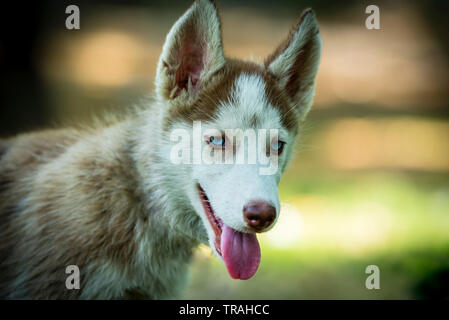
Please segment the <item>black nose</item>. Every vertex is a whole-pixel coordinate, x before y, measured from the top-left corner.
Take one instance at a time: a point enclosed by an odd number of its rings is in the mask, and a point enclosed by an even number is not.
[[[263,201],[252,201],[245,205],[243,209],[243,214],[245,222],[247,222],[248,226],[254,230],[254,231],[258,232],[262,231],[266,229],[272,224],[275,219],[276,215],[276,209],[272,205],[267,202]]]

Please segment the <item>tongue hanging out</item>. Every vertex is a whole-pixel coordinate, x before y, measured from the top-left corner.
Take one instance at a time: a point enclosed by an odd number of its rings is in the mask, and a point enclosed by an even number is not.
[[[260,260],[260,248],[255,234],[245,233],[237,231],[231,228],[215,215],[210,202],[205,192],[198,183],[199,198],[200,197],[206,216],[215,234],[215,247],[218,254],[221,255],[227,268],[229,273],[232,278],[245,280],[251,278],[256,272],[258,268]]]
[[[224,224],[223,223],[221,238],[221,250],[222,256],[229,273],[232,278],[245,280],[251,278],[257,271],[260,261],[260,249],[256,234],[243,233],[235,230]]]

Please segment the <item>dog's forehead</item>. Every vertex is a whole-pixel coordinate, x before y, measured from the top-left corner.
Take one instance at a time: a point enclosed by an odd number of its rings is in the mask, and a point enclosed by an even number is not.
[[[280,111],[270,102],[267,91],[267,84],[263,78],[257,74],[243,73],[237,76],[229,93],[228,99],[222,102],[217,109],[216,122],[220,127],[245,129],[249,128],[280,129],[283,127]]]
[[[206,89],[198,91],[198,97],[194,103],[170,109],[165,121],[164,128],[171,129],[178,121],[192,123],[192,121],[203,121],[214,125],[218,128],[230,129],[235,128],[246,128],[283,129],[296,135],[298,127],[298,119],[294,106],[289,105],[285,93],[281,91],[277,85],[277,80],[259,64],[230,59],[224,68],[216,73],[216,77],[210,84],[206,84]]]

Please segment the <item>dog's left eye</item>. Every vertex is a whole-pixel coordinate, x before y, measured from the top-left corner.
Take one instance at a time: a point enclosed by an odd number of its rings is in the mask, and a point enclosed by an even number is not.
[[[271,147],[278,155],[282,153],[285,143],[286,142],[280,141],[273,141],[271,145]]]
[[[211,136],[208,142],[214,146],[220,147],[224,147],[225,145],[225,141],[224,137],[219,137]]]

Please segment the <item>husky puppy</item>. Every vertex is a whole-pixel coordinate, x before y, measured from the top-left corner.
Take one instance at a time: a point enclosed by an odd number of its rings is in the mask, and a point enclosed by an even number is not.
[[[177,21],[168,34],[157,66],[155,102],[119,121],[86,129],[63,129],[28,133],[0,141],[0,297],[12,299],[110,299],[133,298],[168,299],[181,297],[186,283],[188,265],[194,249],[201,243],[209,244],[214,254],[223,261],[231,277],[237,279],[248,279],[254,275],[260,262],[260,250],[256,234],[272,228],[279,215],[278,183],[291,156],[296,137],[313,100],[316,75],[320,59],[321,41],[314,13],[309,9],[304,11],[284,41],[260,64],[228,58],[223,53],[221,24],[215,3],[209,0],[197,0]],[[242,137],[229,140],[227,129],[277,130],[276,138],[266,141],[265,153],[269,163],[276,162],[275,171],[270,174],[260,174],[261,164],[214,164],[191,161],[180,163],[173,161],[173,148],[180,142],[172,137],[174,131],[192,132],[195,123],[200,122],[204,130],[214,129],[216,134],[193,134],[192,144],[202,147],[203,152],[212,154],[227,150],[223,155],[233,158],[249,150]],[[79,289],[67,288],[66,267],[75,265],[79,270]]]

